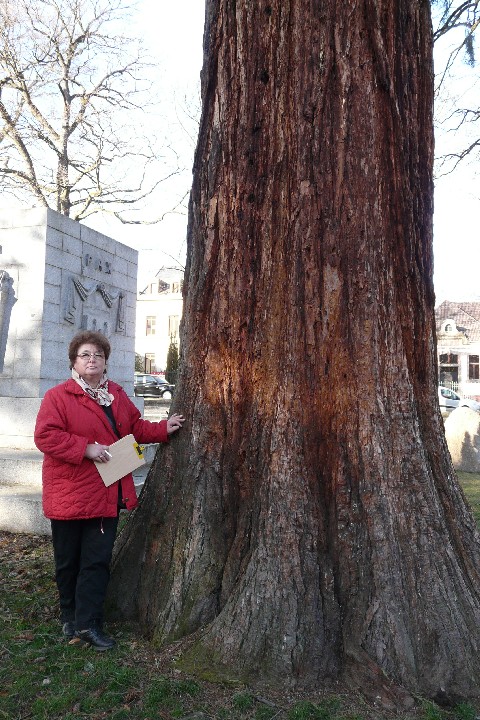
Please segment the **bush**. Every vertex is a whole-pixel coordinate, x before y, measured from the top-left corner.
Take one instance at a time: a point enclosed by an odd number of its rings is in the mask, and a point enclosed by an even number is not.
[[[172,338],[168,349],[166,365],[165,378],[168,383],[175,384],[177,380],[178,369],[179,361],[179,354],[177,345],[175,340]]]

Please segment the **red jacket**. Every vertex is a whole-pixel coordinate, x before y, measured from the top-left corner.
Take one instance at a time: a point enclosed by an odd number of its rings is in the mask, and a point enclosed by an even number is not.
[[[49,390],[42,401],[36,422],[34,437],[35,444],[44,455],[42,472],[43,490],[43,510],[47,518],[60,520],[81,519],[96,517],[115,517],[118,511],[118,481],[106,488],[93,461],[85,457],[86,446],[95,442],[108,445],[118,440],[102,407],[86,394],[74,380],[70,379]],[[111,406],[120,437],[132,433],[137,442],[146,443],[168,442],[167,420],[156,423],[142,420],[140,413],[119,384],[109,381],[109,392],[115,396]],[[123,500],[128,510],[138,505],[132,474],[120,479]]]

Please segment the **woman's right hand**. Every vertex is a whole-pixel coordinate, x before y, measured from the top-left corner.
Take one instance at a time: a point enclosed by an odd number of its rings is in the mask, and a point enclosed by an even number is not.
[[[85,451],[85,457],[86,457],[96,462],[108,462],[110,458],[108,451],[109,446],[104,445],[95,443],[93,444],[88,444]]]
[[[168,435],[173,433],[182,428],[182,426],[185,420],[184,415],[174,414],[168,418],[167,423],[167,431]]]

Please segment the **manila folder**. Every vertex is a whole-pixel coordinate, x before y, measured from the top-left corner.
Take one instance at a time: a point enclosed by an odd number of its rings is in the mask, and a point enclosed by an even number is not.
[[[105,485],[108,486],[120,479],[139,467],[145,464],[145,460],[143,454],[143,449],[136,441],[133,435],[129,434],[109,446],[109,451],[112,457],[105,463],[95,463]]]

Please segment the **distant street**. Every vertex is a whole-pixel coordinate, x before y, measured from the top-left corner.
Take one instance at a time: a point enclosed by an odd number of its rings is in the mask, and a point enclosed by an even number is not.
[[[159,399],[145,398],[145,407],[143,416],[145,420],[154,421],[159,421],[167,418],[171,401],[163,400]]]

